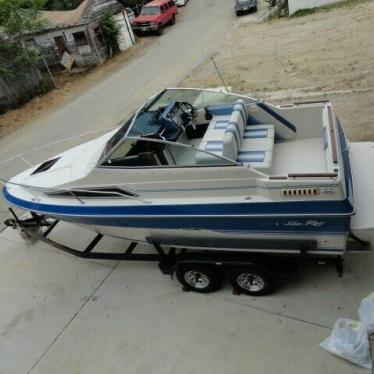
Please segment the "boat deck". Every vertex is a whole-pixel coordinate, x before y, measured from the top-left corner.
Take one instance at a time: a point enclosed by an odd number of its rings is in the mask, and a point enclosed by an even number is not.
[[[283,142],[274,144],[274,154],[272,168],[272,175],[285,175],[291,173],[326,173],[327,171],[325,155],[321,138],[311,138],[307,139],[303,139]]]
[[[326,163],[325,153],[323,149],[323,140],[319,137],[314,138],[292,140],[274,144],[274,154],[272,163],[271,174],[276,175],[285,175],[291,173],[326,173],[328,170]],[[192,139],[185,142],[185,143],[198,149],[202,139]]]

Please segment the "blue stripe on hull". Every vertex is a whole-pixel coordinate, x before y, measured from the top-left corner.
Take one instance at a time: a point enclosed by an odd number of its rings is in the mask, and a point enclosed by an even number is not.
[[[3,193],[5,198],[8,202],[25,210],[39,212],[52,215],[65,215],[69,216],[73,215],[84,216],[158,216],[211,216],[224,215],[228,216],[241,215],[251,216],[266,215],[280,215],[284,216],[293,215],[313,215],[318,216],[326,214],[331,215],[351,215],[354,211],[349,199],[338,201],[314,201],[292,202],[277,202],[255,203],[251,202],[235,203],[197,204],[161,205],[143,205],[131,206],[127,205],[121,206],[115,206],[63,205],[45,204],[37,202],[28,201],[12,196],[4,186]]]
[[[307,235],[315,234],[318,235],[344,235],[348,232],[350,223],[350,218],[342,217],[329,217],[293,218],[257,218],[235,217],[228,218],[222,217],[183,217],[173,218],[163,217],[159,218],[149,217],[142,218],[126,217],[87,217],[63,216],[62,220],[78,224],[101,226],[156,229],[210,230],[215,231],[226,231],[246,233],[273,233]]]

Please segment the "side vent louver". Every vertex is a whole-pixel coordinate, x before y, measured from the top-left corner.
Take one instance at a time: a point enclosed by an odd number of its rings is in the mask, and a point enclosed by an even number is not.
[[[52,167],[60,158],[57,158],[53,159],[46,161],[39,166],[32,174],[32,175],[40,173],[46,171]]]
[[[90,198],[105,198],[132,197],[136,197],[136,195],[132,193],[121,188],[113,187],[107,188],[95,188],[84,190],[86,189],[74,190],[76,189],[66,190],[58,190],[54,191],[46,192],[46,195],[50,196],[63,197],[67,197]]]
[[[319,195],[320,193],[320,189],[318,188],[301,188],[299,189],[286,189],[281,191],[281,195],[284,197],[307,196],[312,196]]]

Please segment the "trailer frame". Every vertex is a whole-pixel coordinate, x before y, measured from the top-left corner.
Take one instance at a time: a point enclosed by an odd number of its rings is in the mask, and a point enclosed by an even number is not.
[[[120,253],[115,252],[96,252],[95,249],[103,238],[103,234],[97,233],[84,249],[75,249],[53,240],[49,237],[60,221],[50,217],[31,212],[31,218],[19,218],[13,209],[8,208],[13,218],[5,220],[5,225],[19,230],[28,236],[41,241],[57,249],[74,256],[85,259],[127,261],[148,261],[157,262],[161,272],[173,276],[175,272],[179,280],[184,286],[185,291],[193,290],[199,292],[211,292],[203,290],[195,289],[185,282],[180,269],[189,268],[204,269],[213,268],[218,272],[232,272],[238,269],[251,269],[255,272],[259,271],[263,274],[268,274],[273,283],[272,291],[278,282],[277,275],[280,268],[291,263],[302,264],[314,264],[334,266],[340,278],[344,274],[342,255],[312,255],[308,252],[316,249],[317,244],[315,240],[257,240],[251,239],[225,240],[161,237],[147,237],[146,242],[154,248],[155,253],[134,253],[139,242],[133,241]],[[371,250],[369,243],[361,240],[351,233],[346,252],[366,252]],[[289,253],[275,253],[270,250],[285,249],[289,249]],[[237,294],[244,292],[233,284],[233,292]],[[219,288],[220,282],[217,281],[216,288]],[[209,246],[205,245],[209,240]],[[234,251],[238,248],[242,251]]]

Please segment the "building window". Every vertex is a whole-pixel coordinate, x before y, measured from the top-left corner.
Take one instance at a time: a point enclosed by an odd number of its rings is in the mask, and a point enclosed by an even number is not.
[[[74,38],[75,42],[75,43],[78,47],[81,46],[88,45],[88,41],[85,32],[77,32],[72,34]]]

